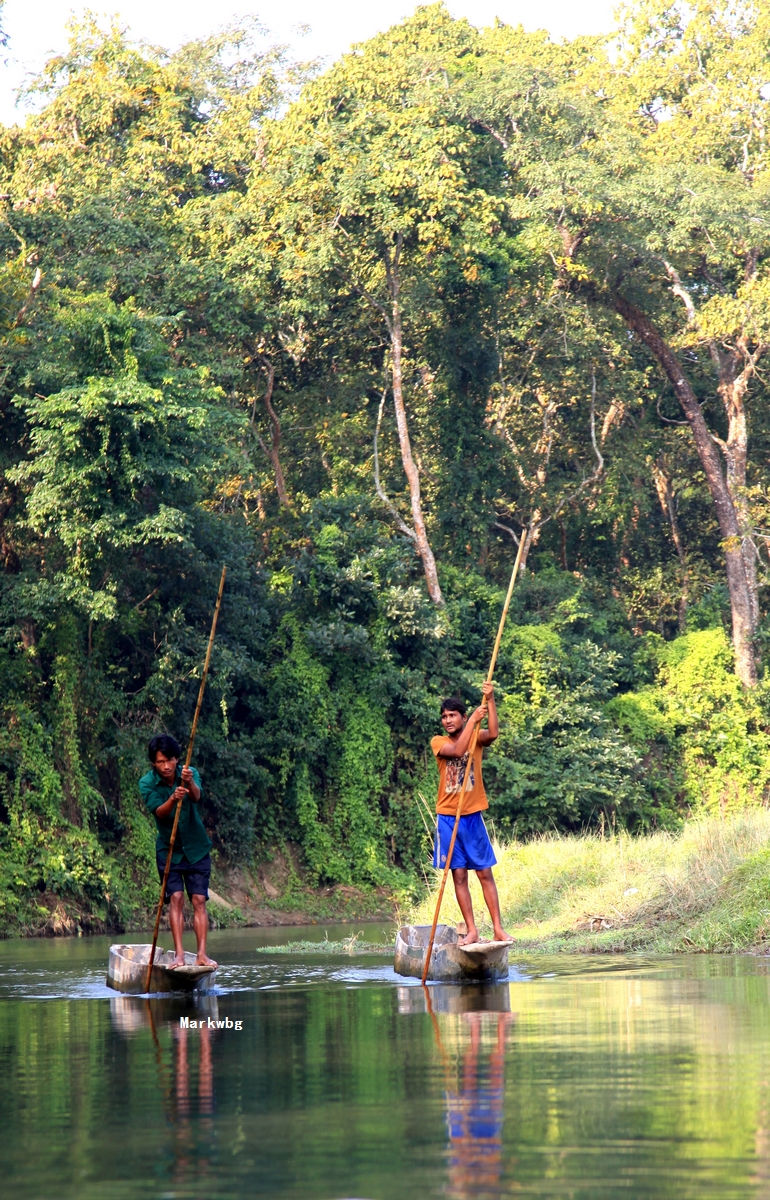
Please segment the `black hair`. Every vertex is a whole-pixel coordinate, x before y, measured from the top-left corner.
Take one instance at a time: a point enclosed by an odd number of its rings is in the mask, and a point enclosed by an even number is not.
[[[444,699],[441,704],[440,713],[442,714],[447,711],[459,712],[463,717],[466,715],[466,707],[462,700],[453,696]]]
[[[181,756],[181,748],[178,742],[171,735],[164,734],[154,736],[150,741],[148,748],[148,755],[150,762],[154,764],[156,755],[161,752],[165,757],[179,759]]]

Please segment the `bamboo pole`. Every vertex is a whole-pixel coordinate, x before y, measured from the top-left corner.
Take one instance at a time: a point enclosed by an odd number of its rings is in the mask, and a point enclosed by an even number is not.
[[[449,848],[438,895],[422,977],[422,985],[426,984],[444,892],[452,858],[460,820],[465,791],[470,790],[471,767],[478,740],[480,722],[475,724],[467,754],[467,764],[465,776],[465,786],[458,797],[456,816]],[[522,533],[503,608],[486,679],[487,684],[492,682],[497,659],[508,611],[527,538],[527,530]]]
[[[185,767],[190,766],[201,708],[206,684],[212,650],[225,582],[227,568],[225,564],[222,569],[219,588],[204,665],[186,756]],[[184,795],[177,802],[167,858],[163,876],[155,922],[151,951],[148,963],[145,992],[150,992],[151,978],[165,893]]]

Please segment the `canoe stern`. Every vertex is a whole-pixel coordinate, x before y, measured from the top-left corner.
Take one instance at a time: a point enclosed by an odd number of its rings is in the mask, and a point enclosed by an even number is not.
[[[195,955],[185,951],[185,967],[168,970],[174,959],[174,954],[157,947],[154,960],[149,991],[163,993],[177,992],[208,991],[213,984],[215,969],[197,966]],[[138,995],[147,993],[146,977],[151,944],[115,944],[110,947],[106,984],[114,990],[126,994]]]

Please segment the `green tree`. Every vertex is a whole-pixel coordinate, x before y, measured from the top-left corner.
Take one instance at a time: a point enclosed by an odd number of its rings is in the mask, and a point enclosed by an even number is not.
[[[747,8],[736,14],[710,2],[692,10],[644,6],[629,15],[624,58],[611,67],[595,42],[550,51],[537,63],[512,31],[494,33],[500,87],[490,101],[489,73],[475,103],[486,101],[485,123],[506,151],[515,208],[556,267],[554,289],[615,311],[655,356],[685,414],[713,502],[721,534],[732,613],[736,671],[746,685],[756,684],[755,638],[759,617],[756,576],[757,552],[749,507],[747,392],[768,342],[763,317],[767,244],[762,89],[768,62],[766,14]],[[710,411],[722,427],[709,428]],[[709,383],[708,366],[717,374]]]
[[[364,308],[367,320],[381,324],[385,340],[378,355],[390,380],[403,467],[410,488],[411,526],[401,520],[399,528],[415,541],[433,603],[444,604],[425,519],[419,469],[414,456],[407,412],[406,379],[418,373],[430,391],[431,364],[427,358],[426,330],[441,320],[451,276],[460,271],[474,282],[484,269],[484,259],[500,255],[494,243],[503,208],[495,193],[495,172],[483,163],[481,140],[453,117],[446,103],[446,71],[472,51],[476,35],[467,24],[451,20],[442,5],[433,5],[344,59],[304,93],[270,136],[270,171],[280,195],[271,214],[281,240],[286,284],[298,297],[305,293],[319,306],[330,289],[346,294]]]

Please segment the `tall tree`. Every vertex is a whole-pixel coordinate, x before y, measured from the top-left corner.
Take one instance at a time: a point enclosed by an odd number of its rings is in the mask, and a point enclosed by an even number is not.
[[[425,319],[436,320],[449,270],[458,267],[472,279],[500,221],[500,203],[479,178],[479,139],[453,118],[447,103],[446,70],[472,49],[475,33],[465,22],[452,22],[442,5],[433,5],[346,57],[317,83],[311,85],[270,136],[270,168],[279,191],[273,216],[281,231],[287,287],[313,295],[320,307],[325,293],[345,291],[368,310],[370,320],[381,324],[385,337],[383,364],[389,376],[404,472],[408,482],[411,512],[411,535],[419,552],[431,600],[441,606],[443,599],[424,511],[421,482],[410,430],[407,381],[423,363]]]
[[[505,149],[515,207],[555,266],[554,290],[613,309],[653,355],[678,400],[691,431],[719,523],[731,604],[736,671],[747,687],[756,684],[757,550],[749,505],[747,395],[769,341],[765,315],[770,231],[765,217],[768,180],[762,90],[768,70],[768,17],[748,6],[736,10],[705,0],[694,8],[646,5],[629,21],[626,57],[611,70],[599,45],[589,40],[561,48],[547,47],[538,61],[525,41],[508,31],[493,31],[490,46],[499,56],[496,75],[492,62],[471,96],[475,115]]]

